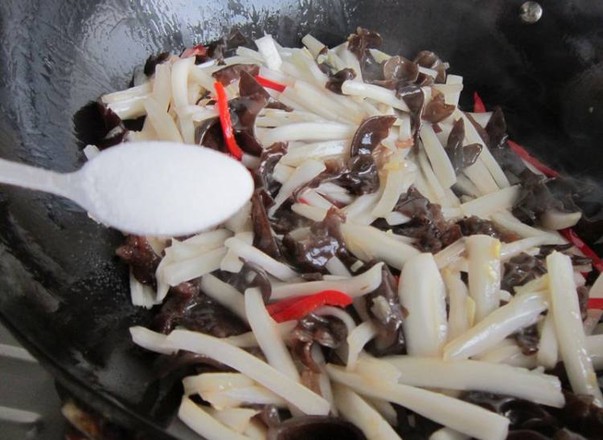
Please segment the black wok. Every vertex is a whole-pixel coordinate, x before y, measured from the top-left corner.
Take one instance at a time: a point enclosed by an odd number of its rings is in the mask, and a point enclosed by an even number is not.
[[[286,45],[298,45],[300,36],[310,31],[327,43],[338,43],[359,25],[382,32],[386,49],[411,56],[423,48],[435,51],[465,78],[465,106],[476,89],[487,103],[501,105],[506,113],[512,138],[524,144],[555,168],[596,180],[601,178],[603,126],[603,2],[588,0],[541,1],[545,13],[537,24],[524,24],[519,15],[521,0],[491,1],[392,0],[356,1],[326,0],[153,1],[137,0],[2,0],[0,10],[0,156],[61,171],[73,171],[84,162],[80,144],[74,133],[73,115],[92,98],[128,86],[132,72],[150,54],[165,50],[179,51],[185,47],[219,37],[235,26],[251,38],[270,32]],[[0,193],[0,318],[50,371],[67,390],[118,423],[145,431],[149,438],[172,438],[165,429],[168,387],[154,381],[149,369],[152,358],[133,348],[127,330],[130,325],[148,323],[150,313],[130,306],[125,268],[114,257],[114,249],[121,239],[120,234],[93,223],[78,207],[54,197],[3,186]]]

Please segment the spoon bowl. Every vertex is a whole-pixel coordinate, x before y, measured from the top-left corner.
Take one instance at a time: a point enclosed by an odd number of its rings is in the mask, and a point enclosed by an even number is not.
[[[216,225],[228,219],[248,201],[253,191],[253,180],[249,172],[241,163],[222,153],[202,147],[169,142],[131,142],[102,151],[76,172],[63,174],[2,160],[0,164],[0,182],[52,193],[71,199],[87,210],[91,217],[102,223],[128,233],[158,236],[178,236],[192,234]]]

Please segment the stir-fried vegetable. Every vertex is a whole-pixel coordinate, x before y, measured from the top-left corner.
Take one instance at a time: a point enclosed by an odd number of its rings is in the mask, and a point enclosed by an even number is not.
[[[509,139],[502,109],[488,111],[476,92],[472,113],[458,107],[464,78],[447,74],[448,64],[432,52],[422,51],[413,58],[382,53],[380,34],[360,28],[339,46],[331,49],[309,34],[302,40],[306,48],[283,48],[268,34],[256,41],[257,49],[230,46],[226,40],[193,47],[178,56],[163,55],[149,60],[144,84],[102,97],[99,107],[109,133],[99,144],[100,149],[130,139],[171,139],[215,149],[243,161],[255,178],[256,190],[250,202],[223,225],[187,238],[128,237],[117,253],[129,265],[132,303],[159,310],[149,328],[132,327],[133,342],[164,357],[170,365],[196,364],[197,373],[184,378],[179,418],[205,438],[308,438],[349,436],[355,439],[429,438],[434,439],[523,439],[596,438],[603,430],[603,398],[597,378],[603,368],[603,322],[603,278],[593,282],[603,263],[573,230],[589,219],[579,211],[580,200],[573,186]],[[127,130],[122,118],[145,117],[141,130]]]

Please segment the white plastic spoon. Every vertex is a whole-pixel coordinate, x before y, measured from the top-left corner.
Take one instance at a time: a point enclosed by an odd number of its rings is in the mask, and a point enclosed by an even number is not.
[[[55,194],[71,199],[88,211],[89,215],[98,221],[125,232],[143,235],[164,236],[177,236],[191,234],[219,224],[231,216],[249,200],[253,191],[253,180],[248,170],[239,162],[224,154],[203,147],[167,142],[136,142],[116,146],[101,152],[76,172],[64,174],[0,159],[0,182]]]

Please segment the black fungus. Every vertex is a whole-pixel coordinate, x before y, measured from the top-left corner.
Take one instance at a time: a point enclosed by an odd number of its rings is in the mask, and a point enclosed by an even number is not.
[[[272,228],[276,234],[284,235],[296,229],[303,227],[310,227],[313,223],[313,221],[294,212],[290,208],[292,204],[293,200],[287,200],[277,212],[276,217],[270,219]]]
[[[503,148],[508,139],[506,122],[502,108],[496,106],[485,128],[485,131],[487,135],[488,147],[492,149]]]
[[[248,330],[246,325],[235,315],[229,310],[202,292],[197,281],[183,283],[171,288],[166,299],[162,305],[159,313],[155,316],[151,327],[156,331],[167,334],[177,326],[181,326],[189,330],[200,332],[221,338],[242,333]]]
[[[483,128],[467,113],[467,117],[472,123],[484,141],[512,184],[519,183],[521,175],[526,175],[527,167],[518,155],[509,147],[508,142],[507,127],[503,112],[500,107],[496,107],[492,115],[485,128]]]
[[[310,314],[299,320],[290,337],[293,355],[305,366],[315,372],[321,372],[320,368],[316,363],[312,355],[312,346],[316,343],[323,347],[334,349],[338,348],[347,338],[347,328],[343,322],[336,318],[328,316],[319,316],[314,314]]]
[[[419,66],[435,70],[437,71],[437,75],[435,79],[436,83],[446,83],[446,72],[447,66],[443,62],[435,53],[430,51],[425,50],[419,52],[416,56],[414,60]]]
[[[228,101],[231,116],[233,131],[238,144],[243,151],[255,156],[260,156],[263,151],[263,147],[255,137],[254,128],[257,116],[262,109],[268,104],[270,96],[265,90],[247,70],[240,70],[238,73],[240,77],[239,86],[239,96]]]
[[[422,115],[424,106],[425,96],[421,87],[414,85],[405,85],[396,89],[396,96],[404,101],[409,108],[412,134],[416,142],[416,138],[420,129]]]
[[[365,154],[354,156],[349,159],[346,167],[334,182],[346,189],[352,194],[359,195],[376,192],[379,189],[380,183],[377,166],[372,155]]]
[[[580,196],[581,191],[579,187],[575,186],[571,180],[563,177],[550,178],[532,173],[527,169],[519,176],[522,183],[519,196],[513,208],[513,214],[523,222],[532,225],[539,225],[543,214],[550,210],[554,210],[562,212],[576,212],[580,210],[576,203]]]
[[[281,424],[283,420],[283,417],[280,410],[274,405],[270,404],[268,405],[264,405],[259,415],[259,419],[268,427],[275,427]]]
[[[356,131],[352,139],[350,153],[351,157],[364,154],[371,154],[376,146],[388,136],[391,127],[396,120],[396,116],[373,116],[363,121]]]
[[[222,130],[218,116],[202,121],[195,129],[195,143],[208,148],[227,153]]]
[[[463,145],[465,136],[464,120],[461,118],[453,123],[453,127],[449,135],[445,149],[454,169],[457,174],[469,166],[475,163],[481,153],[482,147],[480,144],[475,144]]]
[[[92,101],[80,109],[73,117],[74,127],[78,141],[83,145],[96,145],[100,151],[121,143],[125,140],[129,130],[125,122],[121,120],[119,116],[108,107],[100,102]]]
[[[577,395],[565,390],[564,395],[566,402],[565,406],[559,410],[555,410],[557,416],[567,428],[584,436],[589,439],[600,439],[603,432],[603,409],[595,405],[591,396]]]
[[[340,228],[341,223],[345,222],[345,218],[337,208],[332,208],[327,213],[323,221],[317,222],[312,225],[306,236],[300,239],[296,239],[290,234],[285,235],[283,239],[283,245],[287,251],[288,258],[296,267],[305,272],[329,273],[325,266],[328,261],[334,257],[338,257],[343,261],[350,260],[351,258],[345,246]]]
[[[431,203],[412,186],[406,193],[402,195],[393,209],[412,219],[409,222],[392,228],[395,233],[415,238],[416,240],[415,246],[425,252],[436,252],[447,246],[461,237],[460,227],[445,220],[442,213],[440,205]]]
[[[236,81],[240,79],[242,70],[250,75],[255,76],[259,74],[259,66],[254,64],[231,64],[220,69],[212,73],[213,78],[222,83],[225,87]]]
[[[331,91],[338,94],[343,94],[341,89],[343,82],[354,79],[357,76],[353,69],[349,68],[345,68],[341,70],[329,76],[329,77],[325,85],[326,88]]]
[[[335,439],[342,440],[366,440],[365,436],[360,429],[351,423],[340,418],[329,416],[319,416],[305,415],[292,418],[285,421],[279,425],[269,428],[266,438],[269,440],[331,440]]]
[[[501,288],[513,294],[514,294],[514,287],[523,285],[541,276],[546,273],[546,268],[541,259],[540,259],[522,252],[521,254],[514,256],[503,264],[503,273],[501,281]]]
[[[383,40],[379,33],[365,29],[365,28],[358,27],[356,33],[352,34],[348,37],[348,49],[353,53],[354,53],[359,60],[365,55],[366,50],[373,48],[377,49],[382,46]]]
[[[568,244],[558,245],[541,245],[539,248],[539,252],[536,257],[543,260],[551,253],[555,251],[563,253],[570,257],[574,266],[583,266],[591,264],[593,262],[590,258],[579,255],[572,253],[573,244],[569,243]]]
[[[234,50],[238,47],[245,44],[247,41],[243,34],[239,31],[235,29],[227,37],[223,37],[200,46],[204,49],[195,55],[195,63],[199,64],[213,59],[222,64],[225,57],[234,55]]]
[[[414,83],[417,81],[419,73],[418,65],[415,63],[399,55],[391,57],[383,63],[383,75],[385,81],[399,82],[406,85]]]
[[[465,217],[456,222],[460,228],[462,236],[468,236],[480,234],[483,235],[487,235],[505,242],[511,242],[520,238],[517,234],[505,230],[496,225],[494,222],[475,216],[468,217]]]
[[[254,235],[253,240],[253,246],[275,259],[280,260],[282,257],[282,253],[280,247],[269,220],[265,204],[263,200],[262,192],[265,191],[260,189],[255,192],[251,200],[251,217]]]
[[[561,408],[553,408],[509,396],[505,396],[482,392],[473,391],[462,394],[461,399],[480,406],[504,416],[510,419],[508,439],[520,440],[543,439],[549,440],[570,439],[600,439],[603,432],[603,409],[594,405],[590,396],[579,396],[564,390],[565,406]]]
[[[161,259],[154,251],[145,237],[133,235],[128,235],[124,243],[116,249],[117,256],[130,266],[133,275],[137,280],[143,284],[154,286],[156,285],[155,273]]]
[[[436,123],[441,121],[445,119],[451,115],[455,111],[455,106],[451,104],[446,104],[444,99],[444,95],[440,93],[436,93],[432,98],[425,106],[423,110],[422,117],[425,120],[432,123]]]
[[[348,49],[358,58],[364,82],[371,82],[384,80],[382,64],[377,62],[368,49],[381,47],[382,43],[382,37],[376,32],[370,31],[364,28],[358,27],[356,33],[352,34],[348,37]]]
[[[259,186],[268,192],[272,198],[274,197],[282,185],[274,179],[273,172],[276,165],[287,151],[287,144],[280,142],[272,144],[269,148],[264,149],[260,157],[260,164],[255,172],[256,173],[256,177],[259,181]]]
[[[158,378],[163,378],[171,374],[177,373],[181,377],[194,374],[200,374],[204,372],[217,371],[223,372],[235,370],[223,364],[208,356],[196,353],[181,350],[174,354],[160,356],[155,363],[153,370]]]
[[[368,154],[362,154],[351,157],[344,163],[340,160],[329,160],[325,161],[326,169],[321,174],[311,181],[296,190],[295,194],[302,194],[307,188],[317,188],[321,183],[331,182],[340,186],[352,194],[359,195],[375,192],[379,189],[379,176],[377,166],[372,155]]]
[[[420,440],[429,439],[434,432],[442,427],[442,426],[430,420],[399,405],[392,403],[392,405],[396,413],[396,425],[393,426],[395,430],[402,439],[409,440]]]
[[[156,66],[164,62],[169,58],[170,54],[167,52],[162,52],[156,55],[152,55],[148,57],[144,65],[144,74],[150,78],[155,72]]]
[[[369,352],[378,357],[388,355],[401,354],[405,354],[405,339],[402,327],[404,319],[404,312],[398,298],[396,280],[386,265],[382,265],[382,281],[378,288],[372,292],[364,296],[367,311],[377,330],[377,335],[366,347]]]
[[[257,264],[246,260],[238,273],[232,273],[225,277],[225,281],[243,294],[246,289],[254,287],[259,289],[265,302],[270,299],[272,287],[269,277],[265,270]]]
[[[512,336],[515,340],[518,345],[521,349],[522,353],[527,356],[533,355],[537,353],[539,348],[540,335],[536,324],[534,324],[523,328],[512,334]]]

